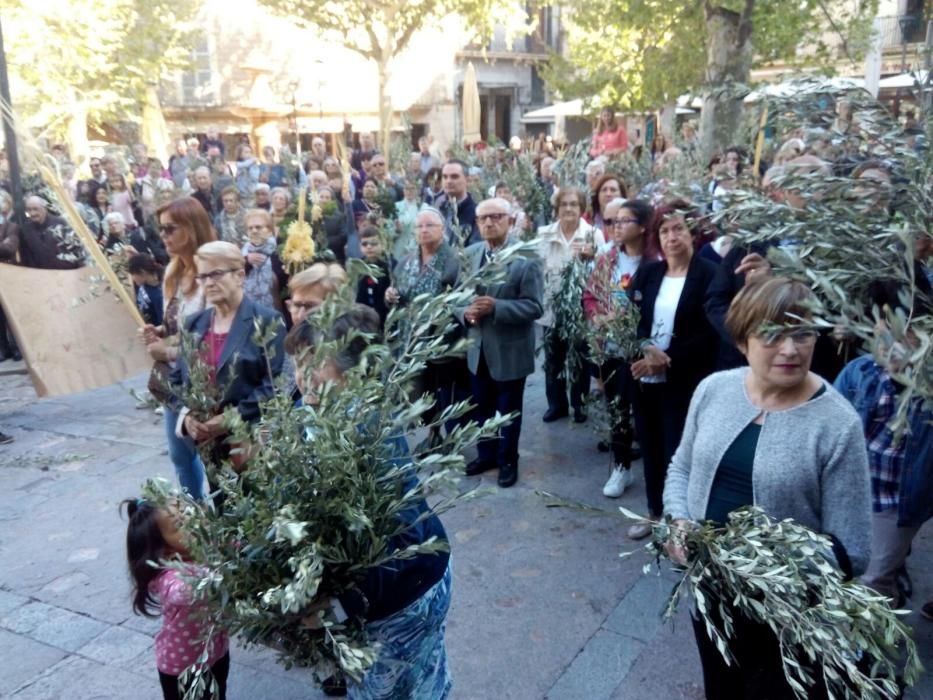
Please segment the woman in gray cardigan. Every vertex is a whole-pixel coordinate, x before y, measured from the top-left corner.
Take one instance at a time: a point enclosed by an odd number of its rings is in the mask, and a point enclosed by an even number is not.
[[[730,512],[746,505],[758,505],[776,519],[790,518],[833,539],[833,552],[841,570],[849,577],[863,573],[870,558],[871,509],[869,472],[863,435],[858,416],[845,399],[824,380],[809,371],[817,332],[803,322],[812,293],[805,285],[787,279],[771,277],[748,284],[734,299],[725,323],[750,366],[713,374],[699,385],[691,401],[683,437],[669,467],[664,490],[664,508],[679,524],[703,520],[725,523]],[[795,697],[784,679],[778,640],[768,628],[736,615],[735,636],[729,647],[737,662],[728,667],[700,621],[694,624],[708,700]],[[685,550],[673,543],[667,546],[673,560],[685,563]]]

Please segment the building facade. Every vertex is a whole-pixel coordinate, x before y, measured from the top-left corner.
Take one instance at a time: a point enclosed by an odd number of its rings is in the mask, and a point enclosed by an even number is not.
[[[254,0],[239,0],[237,12],[231,13],[228,1],[208,0],[199,24],[203,31],[193,51],[193,69],[161,85],[160,98],[171,137],[202,135],[215,128],[231,145],[247,139],[254,148],[285,143],[307,150],[314,135],[320,134],[331,140],[378,129],[378,81],[376,65],[343,46],[322,40],[313,30],[301,28],[258,7]],[[548,95],[537,69],[551,50],[560,50],[560,8],[551,6],[539,11],[536,33],[510,41],[500,29],[486,48],[470,44],[465,29],[454,16],[443,21],[441,29],[416,34],[407,50],[392,63],[386,89],[392,101],[394,130],[410,129],[414,144],[421,135],[431,135],[440,151],[459,141],[461,133],[461,110],[464,72],[471,61],[476,71],[481,105],[481,131],[484,140],[508,141],[511,135],[525,135],[522,114],[548,104]]]

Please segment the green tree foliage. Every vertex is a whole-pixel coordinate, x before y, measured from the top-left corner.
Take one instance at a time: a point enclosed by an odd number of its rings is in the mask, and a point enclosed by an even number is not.
[[[260,0],[260,4],[277,14],[321,30],[327,39],[336,41],[376,64],[379,74],[379,89],[380,143],[384,149],[389,142],[391,111],[391,100],[385,89],[389,78],[393,59],[407,48],[418,30],[436,28],[443,19],[455,13],[463,20],[463,27],[471,28],[477,41],[488,41],[496,25],[505,26],[510,35],[525,25],[527,18],[517,3],[506,0],[423,0],[419,2],[404,0]]]
[[[186,67],[190,59],[190,30],[202,1],[178,2],[166,0],[48,0],[38,3],[21,0],[0,0],[7,59],[11,77],[13,103],[24,124],[58,139],[69,133],[79,136],[82,126],[96,127],[109,120],[135,119],[141,114],[147,85]]]
[[[837,58],[856,60],[867,50],[871,22],[877,10],[877,0],[803,0],[794,3],[783,0],[690,0],[683,2],[652,0],[580,0],[566,18],[567,55],[554,56],[545,74],[549,85],[566,98],[597,98],[599,102],[630,110],[648,109],[671,103],[682,93],[700,88],[708,81],[721,88],[715,69],[715,56],[725,54],[741,60],[733,80],[746,82],[750,68],[783,61],[792,66],[813,65],[827,67]],[[719,27],[745,24],[751,51],[743,51],[743,32],[725,32]]]

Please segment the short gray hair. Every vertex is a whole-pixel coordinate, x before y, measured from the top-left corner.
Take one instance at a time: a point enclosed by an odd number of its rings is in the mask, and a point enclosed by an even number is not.
[[[275,187],[270,190],[270,198],[273,197],[277,194],[282,194],[285,198],[288,203],[291,203],[291,193],[288,188],[282,187]]]
[[[446,226],[446,221],[443,215],[440,210],[430,205],[425,204],[418,210],[418,215],[426,213],[431,215],[435,217],[442,226]]]
[[[121,212],[116,211],[112,211],[105,215],[104,222],[108,224],[117,221],[122,224],[127,224]]]
[[[512,215],[514,211],[512,204],[505,199],[500,197],[493,197],[482,200],[476,207],[477,212],[482,205],[494,205],[500,208],[510,215]]]

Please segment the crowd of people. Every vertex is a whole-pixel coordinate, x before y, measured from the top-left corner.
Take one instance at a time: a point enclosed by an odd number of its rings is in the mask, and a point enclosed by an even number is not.
[[[494,437],[480,442],[466,476],[494,472],[502,489],[518,482],[525,383],[542,348],[547,403],[543,422],[592,420],[594,402],[611,408],[605,438],[594,447],[612,454],[608,474],[593,478],[606,498],[618,498],[635,483],[632,469],[640,455],[643,464],[647,515],[655,520],[671,514],[680,528],[702,519],[723,523],[736,508],[758,504],[776,519],[789,517],[832,538],[834,559],[847,577],[858,577],[901,606],[913,591],[906,564],[912,538],[933,511],[933,411],[921,399],[910,402],[905,438],[891,428],[901,388],[889,369],[868,353],[840,362],[839,345],[853,342],[818,326],[813,317],[810,287],[777,274],[764,246],[746,244],[714,219],[737,187],[755,190],[788,208],[808,206],[798,187],[781,185],[786,173],[836,173],[891,182],[891,164],[829,148],[827,133],[792,134],[775,145],[773,165],[753,174],[748,149],[733,146],[711,160],[702,179],[688,183],[689,200],[675,195],[668,173],[695,145],[661,134],[635,155],[612,110],[605,110],[578,171],[557,168],[567,154],[501,148],[441,154],[423,137],[407,161],[392,164],[365,133],[346,159],[319,139],[301,167],[287,148],[265,148],[259,160],[248,143],[237,144],[232,160],[217,133],[181,141],[165,165],[138,145],[126,159],[110,154],[91,159],[89,178],[67,182],[85,223],[105,250],[124,257],[146,325],[143,336],[154,365],[149,388],[162,405],[169,451],[180,485],[194,500],[211,498],[204,462],[237,459],[221,411],[232,406],[246,423],[261,420],[263,402],[280,390],[279,373],[294,374],[290,389],[296,401],[316,400],[313,383],[339,378],[359,357],[308,378],[298,350],[317,343],[305,319],[351,279],[344,266],[354,257],[370,264],[349,295],[357,302],[333,330],[335,337],[362,330],[375,343],[391,318],[402,324],[413,305],[451,290],[516,244],[531,245],[531,255],[507,257],[501,278],[472,290],[469,302],[451,309],[453,337],[471,340],[465,352],[428,361],[415,393],[433,398],[423,420],[434,427],[411,451],[429,454],[459,422],[435,420],[446,408],[470,398],[477,422],[512,413],[518,415]],[[370,599],[338,601],[344,613],[360,616],[385,643],[377,665],[361,684],[332,678],[328,690],[357,697],[399,697],[445,697],[449,686],[442,629],[451,586],[447,561],[417,556],[418,577],[399,576],[396,589],[374,588]],[[739,617],[732,646],[739,666],[727,667],[701,622],[695,626],[708,698],[762,697],[751,688],[769,688],[770,697],[790,697],[774,633]],[[51,270],[82,266],[85,257],[50,202],[33,193],[26,202],[28,220],[18,229],[10,220],[10,197],[0,192],[0,260]],[[166,612],[178,609],[181,584],[138,563],[186,552],[165,512],[134,501],[128,505],[137,611],[147,612],[154,596]],[[916,231],[913,257],[917,273],[912,318],[931,313],[931,231]],[[317,250],[298,270],[280,257],[304,195]],[[194,371],[182,339],[193,336],[218,397],[207,414],[203,405],[186,405],[184,390]],[[866,306],[903,308],[903,289],[892,282],[872,289]],[[167,698],[183,668],[156,645]],[[646,162],[650,177],[639,183],[619,169],[620,156]],[[633,318],[632,351],[609,338],[622,317]],[[224,641],[206,656],[224,679],[229,659]],[[444,535],[437,517],[419,522],[416,539]],[[14,339],[0,327],[0,357],[16,356]],[[648,519],[627,530],[633,540],[652,534]],[[268,346],[255,342],[255,325],[271,327]],[[533,189],[549,206],[532,212]],[[162,629],[166,640],[177,633],[178,620]],[[671,557],[682,560],[686,553],[672,541]],[[142,544],[141,530],[162,533]],[[392,672],[394,654],[408,671]],[[933,600],[922,609],[933,620]]]

